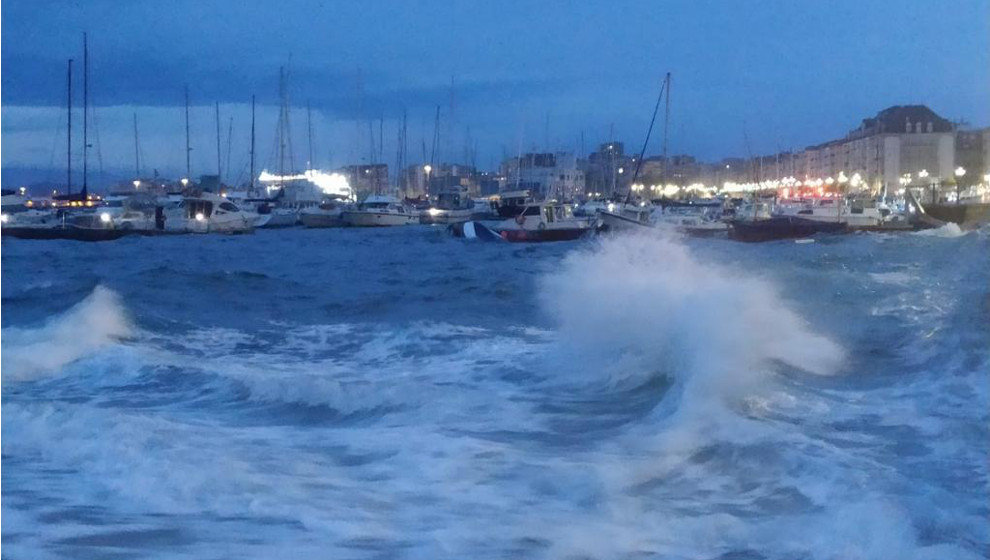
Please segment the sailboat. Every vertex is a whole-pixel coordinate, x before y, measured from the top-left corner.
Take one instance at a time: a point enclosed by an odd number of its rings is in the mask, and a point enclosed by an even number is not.
[[[83,156],[84,165],[82,190],[72,193],[72,139],[71,128],[72,106],[72,59],[68,59],[67,82],[67,193],[53,196],[53,205],[60,207],[55,211],[42,212],[34,211],[24,213],[20,220],[11,218],[5,214],[0,232],[5,237],[33,239],[67,239],[85,241],[100,241],[116,239],[122,236],[127,232],[115,228],[109,214],[105,213],[95,214],[91,212],[75,215],[69,211],[73,208],[91,207],[94,203],[88,192],[88,174],[86,153],[88,145],[88,44],[85,32],[83,36],[84,48],[84,95]]]

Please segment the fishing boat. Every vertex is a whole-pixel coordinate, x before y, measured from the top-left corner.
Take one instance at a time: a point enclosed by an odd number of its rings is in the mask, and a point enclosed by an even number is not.
[[[374,227],[411,225],[419,223],[419,214],[393,197],[382,195],[370,195],[355,208],[342,211],[340,218],[345,226],[354,227]]]
[[[541,202],[527,205],[517,216],[503,221],[496,225],[494,229],[502,239],[512,242],[532,242],[565,241],[577,239],[594,230],[590,219],[573,216],[572,205],[553,202]]]

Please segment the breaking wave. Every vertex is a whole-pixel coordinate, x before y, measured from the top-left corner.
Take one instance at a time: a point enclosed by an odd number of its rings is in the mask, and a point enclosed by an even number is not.
[[[48,320],[43,326],[31,329],[10,327],[3,329],[3,347],[2,362],[3,380],[8,381],[26,380],[57,372],[66,365],[89,355],[130,335],[133,330],[119,295],[104,286],[97,286],[87,297],[63,313]]]
[[[613,384],[660,373],[680,382],[685,405],[705,407],[715,399],[734,399],[763,384],[779,364],[819,375],[837,373],[845,357],[841,346],[813,332],[802,318],[789,307],[769,281],[731,268],[696,260],[683,245],[668,237],[632,236],[606,239],[590,250],[576,251],[564,259],[561,270],[543,279],[542,302],[559,324],[560,335],[570,356],[591,367],[579,368],[587,372],[604,372]]]

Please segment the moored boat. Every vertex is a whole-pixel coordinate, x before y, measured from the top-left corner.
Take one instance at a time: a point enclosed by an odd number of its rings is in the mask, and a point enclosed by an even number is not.
[[[379,227],[411,225],[419,223],[419,215],[393,197],[380,195],[371,195],[355,208],[344,210],[341,214],[341,219],[344,225],[352,227]]]
[[[792,216],[774,216],[766,219],[749,220],[739,219],[729,222],[728,234],[730,239],[747,242],[757,242],[810,237],[819,234],[832,234],[847,233],[848,225],[843,222],[828,222],[813,220]]]
[[[552,202],[528,204],[518,215],[502,222],[495,226],[495,230],[504,240],[512,242],[532,242],[565,241],[577,239],[593,230],[590,220],[574,216],[571,205]]]

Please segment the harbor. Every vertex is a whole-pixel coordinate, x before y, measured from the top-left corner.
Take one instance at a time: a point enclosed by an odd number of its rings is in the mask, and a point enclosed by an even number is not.
[[[0,551],[3,560],[269,560],[986,560],[990,554],[990,80],[987,0],[948,3],[838,0],[828,2],[443,0],[420,3],[380,0],[54,2],[3,2],[0,144]]]

